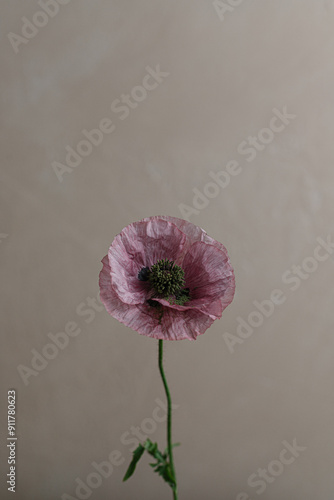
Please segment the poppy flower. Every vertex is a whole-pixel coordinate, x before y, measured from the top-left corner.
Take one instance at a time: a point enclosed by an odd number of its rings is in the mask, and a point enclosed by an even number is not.
[[[203,334],[213,322],[221,317],[223,311],[233,300],[235,289],[235,278],[226,248],[207,234],[203,229],[182,219],[166,216],[153,216],[131,224],[124,228],[114,239],[107,254],[102,260],[103,265],[99,279],[101,301],[109,314],[141,335],[163,340],[195,340],[198,335]]]

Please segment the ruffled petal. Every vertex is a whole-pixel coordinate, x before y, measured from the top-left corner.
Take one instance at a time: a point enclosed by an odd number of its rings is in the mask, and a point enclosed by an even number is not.
[[[197,336],[203,334],[210,327],[214,320],[208,316],[195,310],[178,311],[168,307],[163,309],[163,314],[161,320],[161,324],[154,329],[151,336],[155,338],[167,340],[182,340],[186,339],[191,340],[196,340]]]
[[[186,287],[190,289],[191,302],[192,306],[198,308],[203,312],[211,314],[212,310],[212,306],[216,301],[220,301],[222,306],[219,318],[222,312],[233,300],[235,289],[235,279],[234,274],[226,249],[220,249],[216,246],[201,242],[196,242],[190,248],[185,256],[182,266],[185,272]]]
[[[225,252],[227,252],[225,247],[219,242],[214,239],[207,234],[205,230],[198,226],[194,225],[194,224],[182,219],[174,217],[161,215],[163,216],[156,216],[148,218],[143,219],[143,221],[148,221],[154,219],[162,219],[170,222],[177,226],[179,230],[183,232],[187,237],[189,246],[198,241],[201,241],[205,243],[210,244],[220,249]]]
[[[171,303],[165,299],[157,298],[153,299],[158,302],[162,305],[167,308],[174,309],[178,311],[183,311],[194,310],[200,313],[204,314],[208,316],[213,320],[219,319],[221,317],[223,310],[221,300],[219,299],[213,301],[205,302],[199,299],[195,301],[190,301],[184,305],[180,305]]]
[[[149,322],[151,325],[151,329],[153,323],[152,319],[143,308],[137,305],[133,305],[122,302],[119,298],[112,286],[111,279],[111,270],[107,255],[102,260],[103,266],[99,277],[100,295],[101,301],[104,305],[108,313],[122,323],[137,331],[138,327],[145,331]]]

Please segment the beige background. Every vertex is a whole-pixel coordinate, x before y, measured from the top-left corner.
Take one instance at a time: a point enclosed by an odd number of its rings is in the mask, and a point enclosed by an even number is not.
[[[209,172],[221,172],[232,159],[238,162],[241,172],[209,199],[206,206],[188,218],[226,246],[236,273],[237,291],[234,301],[215,324],[195,342],[172,342],[165,344],[165,365],[174,403],[174,440],[183,442],[175,451],[180,500],[228,500],[261,498],[265,500],[332,500],[334,492],[333,377],[333,256],[322,250],[323,261],[299,283],[298,290],[281,279],[296,265],[314,266],[312,258],[319,237],[325,240],[333,233],[333,173],[334,0],[274,0],[230,1],[229,10],[219,16],[211,0],[72,0],[59,6],[59,11],[14,51],[7,33],[21,34],[23,17],[43,24],[45,17],[34,16],[41,8],[36,0],[1,1],[2,160],[3,172],[0,234],[2,325],[1,498],[14,498],[6,490],[6,392],[14,386],[18,399],[18,500],[80,498],[74,493],[78,478],[84,481],[94,470],[92,463],[106,461],[114,449],[126,460],[88,496],[93,500],[171,499],[170,490],[142,459],[133,478],[123,485],[122,478],[131,456],[130,445],[121,443],[121,436],[133,426],[151,426],[157,398],[166,401],[157,367],[157,341],[139,335],[88,303],[97,296],[100,262],[114,236],[126,225],[149,215],[166,214],[183,218],[179,204],[193,205],[194,189],[208,190]],[[66,145],[75,148],[83,138],[82,129],[95,129],[104,117],[113,120],[116,129],[59,182],[51,164],[65,163]],[[238,316],[246,320],[255,309],[253,302],[267,300],[274,289],[280,289],[286,300],[230,353],[224,333],[236,334]],[[26,386],[18,371],[19,364],[31,368],[32,348],[40,353],[50,341],[48,334],[62,332],[68,322],[76,322],[81,332],[40,371],[28,377]],[[112,102],[142,84],[147,69],[158,66],[169,75],[123,120],[110,107]],[[285,442],[294,443],[306,449],[269,484],[260,496],[247,482],[249,477],[279,458]],[[250,163],[237,147],[257,134],[270,124],[274,109],[284,110],[295,116]],[[161,422],[149,437],[165,447],[165,425]]]

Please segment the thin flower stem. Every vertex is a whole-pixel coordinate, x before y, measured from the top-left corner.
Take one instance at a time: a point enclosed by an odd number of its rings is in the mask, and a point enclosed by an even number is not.
[[[173,500],[178,500],[177,491],[176,477],[175,473],[173,457],[172,440],[172,426],[171,422],[172,412],[172,403],[170,394],[168,386],[163,367],[163,340],[159,340],[159,368],[166,394],[168,407],[167,420],[167,441],[169,460],[171,470],[172,474],[175,479],[175,485],[176,486],[172,487],[173,493]]]

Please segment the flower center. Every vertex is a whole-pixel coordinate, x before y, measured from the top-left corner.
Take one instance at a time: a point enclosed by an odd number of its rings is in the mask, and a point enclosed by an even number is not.
[[[175,295],[181,290],[185,283],[184,276],[184,270],[180,267],[174,264],[174,262],[164,259],[159,261],[151,267],[149,279],[156,293],[162,297],[166,298],[171,295]]]
[[[184,271],[181,267],[174,264],[174,262],[167,259],[162,259],[155,263],[151,268],[143,267],[138,274],[138,279],[142,281],[149,281],[154,292],[153,296],[166,299],[172,304],[183,305],[190,300],[189,288],[184,288],[185,282],[184,275]],[[153,306],[153,300],[149,300],[148,303]]]

